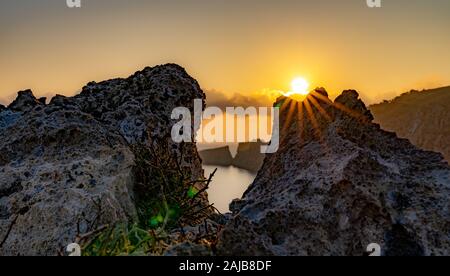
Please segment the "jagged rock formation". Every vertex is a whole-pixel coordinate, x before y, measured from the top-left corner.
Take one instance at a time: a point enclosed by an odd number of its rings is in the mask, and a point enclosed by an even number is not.
[[[39,100],[35,98],[31,90],[24,90],[26,91],[22,91],[18,92],[18,96],[17,97],[8,107],[8,109],[14,112],[27,112],[31,110],[37,106],[41,106],[45,105],[46,99],[47,98],[40,98]]]
[[[450,87],[443,87],[443,88],[421,91],[411,91],[400,96],[391,101],[373,105],[369,107],[375,118],[375,122],[380,124],[383,129],[396,132],[401,137],[409,139],[415,145],[423,149],[441,152],[449,163],[450,161]]]
[[[204,165],[225,166],[229,166],[233,163],[233,158],[230,152],[229,146],[224,146],[226,147],[222,147],[213,149],[204,150],[199,152],[199,154],[201,158]]]
[[[253,173],[257,173],[261,167],[262,167],[265,155],[261,151],[261,147],[265,144],[259,140],[255,142],[240,143],[238,147],[237,154],[233,160],[232,165],[239,168],[249,171]]]
[[[218,253],[224,255],[365,255],[368,244],[377,243],[381,246],[383,255],[450,255],[450,169],[441,154],[419,150],[407,140],[397,138],[396,134],[384,131],[376,124],[372,123],[373,117],[355,91],[345,91],[332,103],[323,88],[311,93],[305,101],[300,103],[290,99],[282,98],[281,123],[282,129],[280,147],[278,153],[266,155],[265,161],[254,182],[245,193],[243,199],[232,203],[233,216],[219,235]]]
[[[29,90],[20,92],[16,100],[6,108],[0,107],[0,255],[55,255],[66,246],[74,241],[74,237],[100,225],[131,221],[136,217],[134,186],[136,182],[133,174],[134,156],[131,148],[137,144],[152,145],[158,147],[169,147],[175,154],[182,155],[181,166],[196,179],[204,176],[195,144],[174,144],[170,138],[171,128],[175,122],[170,118],[173,107],[184,106],[193,110],[193,99],[205,99],[204,94],[196,81],[189,76],[184,69],[176,65],[169,64],[145,69],[125,79],[116,79],[98,83],[93,82],[84,87],[79,95],[73,97],[55,96],[47,105],[44,99],[37,100]]]

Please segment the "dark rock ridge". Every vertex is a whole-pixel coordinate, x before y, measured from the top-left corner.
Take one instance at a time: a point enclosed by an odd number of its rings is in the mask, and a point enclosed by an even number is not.
[[[354,90],[344,91],[334,102],[330,101],[324,88],[311,92],[306,101],[300,102],[280,97],[282,127],[280,149],[276,154],[268,154],[254,182],[245,193],[242,200],[234,202],[231,207],[233,216],[219,235],[218,253],[224,255],[365,255],[369,244],[378,243],[381,247],[383,255],[450,255],[450,169],[441,154],[418,149],[405,139],[399,139],[395,133],[383,131],[379,125],[372,123],[373,117]]]
[[[8,107],[9,110],[16,112],[27,112],[40,105],[41,106],[45,105],[46,98],[44,98],[36,99],[31,90],[24,90],[26,91],[22,91],[18,92],[18,96],[17,97]]]
[[[182,155],[181,167],[196,179],[204,177],[195,144],[174,144],[170,138],[171,128],[175,122],[170,118],[173,107],[184,106],[193,110],[194,99],[204,99],[205,95],[196,81],[189,76],[182,67],[172,64],[145,69],[125,79],[115,79],[98,83],[93,82],[84,87],[79,95],[73,97],[55,96],[47,105],[45,99],[36,99],[30,90],[19,92],[18,97],[6,108],[0,106],[0,255],[55,255],[75,239],[78,233],[82,234],[96,226],[130,221],[136,218],[135,189],[136,180],[133,175],[134,155],[131,147],[138,144],[170,148],[175,154]]]
[[[234,159],[231,154],[228,146],[219,148],[204,150],[199,152],[204,165],[223,166],[234,166],[238,168],[246,170],[253,173],[257,173],[261,167],[263,163],[265,155],[261,151],[261,147],[265,144],[260,140],[253,142],[239,143],[237,153]]]
[[[199,154],[201,158],[204,165],[225,166],[229,166],[233,163],[233,158],[230,152],[230,150],[228,146],[223,147],[204,150],[199,152]]]
[[[423,149],[441,152],[449,163],[450,161],[450,86],[441,88],[422,91],[411,91],[400,96],[392,100],[377,104],[369,107],[375,118],[375,122],[380,124],[383,129],[396,132],[401,137],[409,139],[415,145]]]
[[[261,151],[261,147],[265,144],[260,140],[254,142],[240,143],[238,147],[237,154],[233,160],[232,165],[239,168],[244,169],[253,173],[257,173],[261,167],[262,167],[265,155]]]

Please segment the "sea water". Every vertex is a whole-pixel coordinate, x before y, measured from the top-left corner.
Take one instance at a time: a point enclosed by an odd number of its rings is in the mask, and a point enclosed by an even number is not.
[[[240,169],[233,166],[226,167],[208,166],[204,165],[203,167],[205,171],[205,177],[209,177],[216,167],[218,169],[212,181],[208,190],[208,194],[210,203],[214,203],[214,206],[222,213],[229,212],[229,205],[233,199],[241,198],[243,194],[256,177],[256,175],[245,170]]]

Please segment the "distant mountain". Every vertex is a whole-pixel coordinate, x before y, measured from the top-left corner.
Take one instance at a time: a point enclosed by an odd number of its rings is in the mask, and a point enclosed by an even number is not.
[[[199,154],[202,160],[204,165],[223,166],[232,166],[249,171],[256,174],[261,167],[263,163],[265,154],[261,153],[261,146],[265,144],[259,140],[254,142],[240,143],[239,144],[236,156],[233,158],[230,152],[230,148],[228,146],[200,151]]]
[[[204,150],[199,152],[199,155],[202,160],[203,165],[224,166],[230,166],[233,162],[233,158],[230,152],[230,150],[228,146],[224,146],[226,147],[222,147],[213,149]]]
[[[375,122],[380,124],[383,129],[396,132],[400,137],[409,139],[415,145],[423,149],[436,151],[443,154],[446,160],[450,162],[450,86],[431,90],[417,91],[413,90],[398,97],[393,100],[370,106],[370,109],[375,118]]]
[[[239,168],[247,170],[256,174],[263,165],[265,155],[261,151],[261,146],[265,144],[259,140],[256,142],[240,143],[238,149],[237,154],[233,161],[232,165]]]

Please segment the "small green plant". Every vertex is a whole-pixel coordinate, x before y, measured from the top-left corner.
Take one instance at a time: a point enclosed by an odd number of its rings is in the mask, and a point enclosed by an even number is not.
[[[173,152],[168,147],[159,147],[138,145],[133,149],[136,157],[135,174],[137,182],[135,193],[137,196],[137,201],[139,221],[139,226],[152,229],[160,228],[165,229],[170,229],[184,225],[192,225],[200,223],[210,215],[213,211],[213,206],[208,204],[206,193],[215,171],[208,179],[194,179],[189,167],[185,168],[181,165],[183,158],[183,146],[179,151]]]
[[[135,187],[136,205],[138,216],[138,221],[130,225],[120,224],[104,227],[86,235],[82,239],[82,251],[84,256],[151,255],[157,255],[163,253],[167,245],[166,241],[170,238],[167,233],[176,228],[182,229],[186,226],[190,226],[202,223],[214,213],[213,205],[208,204],[206,192],[216,171],[207,179],[193,179],[190,168],[183,168],[181,164],[183,157],[183,147],[178,151],[172,151],[168,147],[156,147],[152,145],[137,145],[132,147],[135,155],[134,175],[136,183]]]
[[[136,225],[129,227],[123,224],[119,224],[113,227],[109,227],[95,236],[86,243],[82,249],[83,256],[114,256],[147,255],[151,253],[155,250],[157,243],[157,238],[149,231],[140,228]]]

